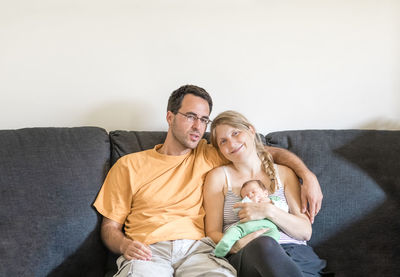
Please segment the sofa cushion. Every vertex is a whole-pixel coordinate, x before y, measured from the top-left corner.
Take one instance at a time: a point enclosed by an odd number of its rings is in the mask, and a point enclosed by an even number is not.
[[[111,163],[113,164],[121,157],[127,154],[145,150],[152,149],[155,145],[163,143],[166,137],[167,133],[161,131],[157,132],[153,131],[131,131],[118,130],[110,132],[111,150]]]
[[[317,176],[321,185],[324,196],[322,208],[313,225],[313,236],[310,243],[322,257],[327,259],[330,266],[339,276],[392,276],[400,272],[400,265],[392,261],[400,259],[397,247],[400,243],[400,220],[398,216],[400,207],[400,165],[399,161],[400,145],[400,131],[346,130],[307,130],[305,131],[288,131],[271,133],[266,136],[268,144],[288,149],[298,155]]]
[[[99,237],[99,219],[96,212],[91,206],[101,186],[109,166],[110,148],[108,135],[104,129],[90,127],[79,128],[34,128],[15,130],[0,130],[0,216],[1,220],[0,237],[0,276],[103,276],[106,251]]]
[[[111,159],[112,165],[121,157],[127,154],[154,148],[155,145],[163,143],[167,135],[167,132],[157,131],[130,131],[118,130],[110,132],[110,137],[112,152]],[[206,132],[203,137],[208,141],[210,140],[210,133]],[[266,143],[265,138],[262,134],[259,134],[261,140],[264,144]]]

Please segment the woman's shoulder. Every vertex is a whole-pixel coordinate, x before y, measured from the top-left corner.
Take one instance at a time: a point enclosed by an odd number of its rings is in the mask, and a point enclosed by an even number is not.
[[[220,166],[213,169],[208,172],[205,180],[204,187],[205,191],[223,191],[226,183],[226,179],[224,170],[223,166]]]
[[[223,168],[227,166],[223,165],[221,166],[215,167],[214,169],[210,170],[207,174],[207,178],[224,178],[225,180],[225,170],[227,169]]]

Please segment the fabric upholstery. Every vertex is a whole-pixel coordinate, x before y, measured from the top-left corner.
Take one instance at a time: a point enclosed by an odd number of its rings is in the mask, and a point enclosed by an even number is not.
[[[305,131],[290,131],[271,133],[266,136],[268,144],[285,148],[297,154],[317,176],[321,185],[324,195],[322,210],[313,224],[313,234],[310,244],[315,247],[317,253],[327,260],[330,267],[339,276],[391,276],[396,272],[400,272],[400,264],[393,261],[399,259],[400,231],[399,211],[400,207],[400,131],[346,130],[309,130]]]
[[[0,130],[0,225],[0,276],[103,276],[106,251],[99,237],[99,219],[95,211],[91,206],[109,168],[110,147],[108,135],[103,129],[84,127],[80,128],[34,128],[15,130]]]
[[[115,268],[115,255],[106,250],[100,239],[100,218],[91,206],[102,184],[110,165],[123,155],[151,148],[165,140],[166,132],[113,131],[108,135],[102,128],[88,127],[72,128],[34,128],[15,130],[0,130],[0,276],[101,276],[112,273]],[[400,131],[324,130],[277,131],[261,137],[269,145],[286,148],[296,153],[317,176],[324,194],[323,207],[313,226],[313,236],[310,243],[321,257],[327,259],[329,268],[336,272],[336,276],[397,276],[400,271],[399,259],[400,231],[399,209],[400,205]]]
[[[155,145],[163,143],[166,137],[167,133],[165,132],[141,131],[128,131],[119,130],[110,132],[110,137],[112,149],[111,150],[111,159],[112,165],[121,157],[127,154],[145,150],[152,149]]]

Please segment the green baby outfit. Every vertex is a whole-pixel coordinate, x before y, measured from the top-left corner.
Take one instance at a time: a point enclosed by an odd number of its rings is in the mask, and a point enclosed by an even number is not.
[[[262,235],[269,236],[273,238],[277,241],[279,241],[280,233],[277,227],[274,223],[267,219],[262,219],[260,220],[256,220],[250,221],[243,223],[239,223],[232,226],[227,230],[222,238],[216,246],[215,251],[215,255],[218,257],[222,257],[226,256],[236,241],[249,234],[255,231],[265,228],[269,228],[269,230]],[[272,196],[268,197],[275,203],[273,204],[279,203],[280,199],[278,196]],[[241,202],[252,202],[246,196]]]

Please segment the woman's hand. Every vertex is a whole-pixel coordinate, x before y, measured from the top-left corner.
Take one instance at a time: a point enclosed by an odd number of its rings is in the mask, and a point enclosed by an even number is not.
[[[254,239],[258,237],[269,230],[269,228],[263,228],[265,229],[261,229],[247,235],[237,241],[232,247],[229,253],[234,254],[236,253],[250,242]]]
[[[268,218],[268,211],[275,206],[271,203],[241,203],[239,202],[234,204],[233,208],[240,208],[240,210],[238,213],[239,219],[240,217],[240,222],[246,222],[248,221],[261,219]]]

